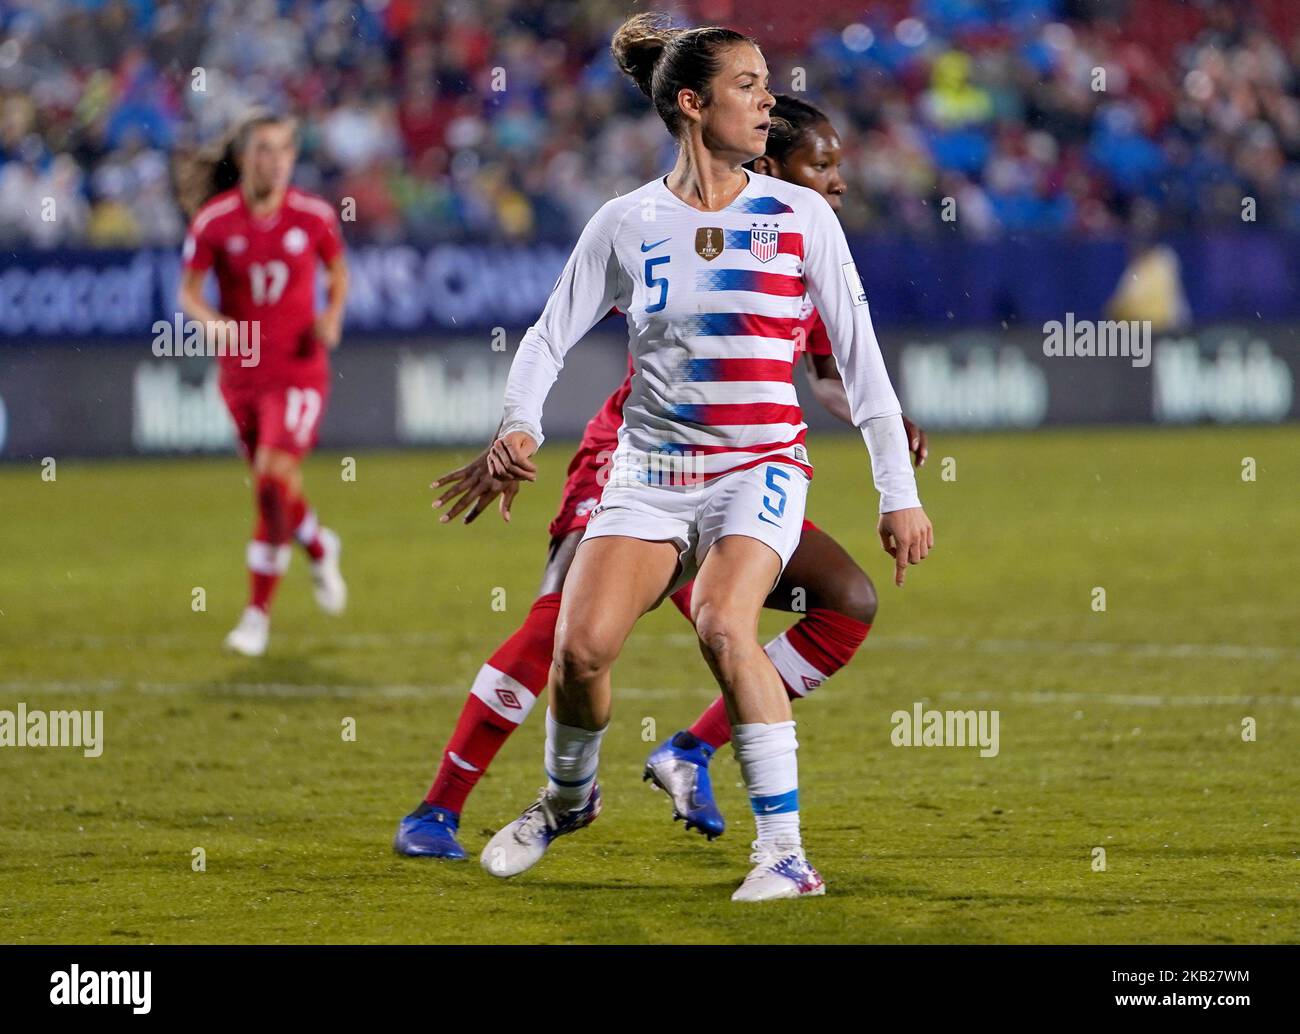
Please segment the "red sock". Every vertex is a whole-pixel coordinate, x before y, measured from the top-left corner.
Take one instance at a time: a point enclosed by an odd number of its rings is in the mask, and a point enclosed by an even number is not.
[[[805,696],[849,662],[867,636],[871,626],[830,610],[815,608],[791,628],[767,645],[765,649],[781,677],[789,697],[794,701]],[[717,750],[731,739],[731,727],[723,699],[720,695],[699,717],[688,731]]]
[[[788,689],[801,696],[807,694],[850,662],[870,631],[871,625],[828,609],[814,608],[801,620],[765,648],[780,673]]]
[[[719,695],[704,711],[689,728],[690,733],[716,750],[729,741],[731,737],[731,727],[723,696]]]
[[[280,480],[266,475],[257,480],[256,495],[258,521],[247,551],[247,564],[250,574],[250,605],[266,611],[269,607],[277,585],[287,567],[289,554],[284,545],[289,535],[289,510],[285,483]]]
[[[561,597],[557,592],[537,598],[520,628],[501,645],[480,670],[443,754],[443,761],[425,799],[426,803],[460,814],[467,797],[506,740],[527,715],[546,684],[552,659],[555,630]]]
[[[670,599],[688,621],[692,621],[691,612],[691,602],[693,586],[693,581],[692,581],[672,595]]]
[[[256,607],[264,611],[269,611],[271,601],[280,578],[279,574],[273,575],[250,571],[250,598],[249,605]]]
[[[320,540],[318,519],[303,496],[297,495],[289,502],[289,525],[294,536],[306,551],[312,561],[319,561],[324,554],[324,548]]]
[[[516,726],[501,717],[472,693],[465,702],[452,735],[445,749],[439,770],[425,798],[426,803],[460,814],[465,801],[494,757]]]

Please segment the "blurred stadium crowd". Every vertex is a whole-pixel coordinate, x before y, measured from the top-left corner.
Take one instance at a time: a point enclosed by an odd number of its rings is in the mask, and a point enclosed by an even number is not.
[[[633,7],[623,0],[251,0],[0,0],[0,240],[12,247],[171,245],[184,234],[169,175],[172,154],[215,139],[254,102],[302,116],[301,184],[332,198],[356,198],[355,240],[573,238],[600,202],[651,179],[671,162],[671,144],[648,104],[612,65],[607,46],[612,30]],[[779,90],[801,69],[807,98],[831,112],[846,140],[847,229],[926,235],[940,232],[939,199],[957,198],[960,232],[983,237],[1026,232],[1102,234],[1122,230],[1143,198],[1157,204],[1167,229],[1193,229],[1241,222],[1243,195],[1256,199],[1258,223],[1300,230],[1300,6],[1227,0],[922,0],[843,5],[828,1],[816,7],[821,28],[793,44],[781,25],[732,23],[759,35]],[[54,198],[58,219],[40,219],[43,198]],[[710,19],[682,3],[681,24]]]

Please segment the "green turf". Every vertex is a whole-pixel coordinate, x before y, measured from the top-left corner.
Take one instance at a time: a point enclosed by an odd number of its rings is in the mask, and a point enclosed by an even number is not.
[[[797,708],[804,826],[810,855],[829,883],[826,898],[741,908],[727,899],[747,867],[750,828],[736,764],[727,750],[713,764],[729,832],[711,845],[670,823],[666,800],[640,782],[646,718],[660,737],[687,723],[712,696],[710,681],[681,617],[667,608],[643,620],[615,671],[615,717],[602,755],[606,811],[594,828],[563,841],[532,873],[503,884],[477,867],[396,858],[389,849],[396,820],[420,799],[475,669],[529,607],[568,447],[544,450],[541,484],[524,490],[512,525],[437,526],[426,484],[461,454],[359,454],[356,483],[341,481],[337,454],[311,460],[307,485],[325,520],[342,532],[353,606],[342,620],[315,613],[301,556],[280,590],[271,655],[261,663],[227,658],[216,649],[244,602],[242,557],[249,521],[245,474],[236,460],[59,464],[52,484],[35,464],[0,467],[0,707],[103,709],[106,747],[98,760],[69,750],[0,748],[0,939],[9,942],[1267,942],[1300,940],[1300,872],[1296,754],[1300,743],[1300,553],[1295,546],[1300,434],[1287,429],[1107,431],[936,438],[920,487],[937,530],[937,551],[898,593],[874,538],[874,499],[860,442],[817,439],[810,514],[845,542],[880,584],[878,625],[854,664]],[[535,713],[480,785],[462,824],[470,853],[532,798],[540,781],[541,713]],[[936,707],[999,710],[1001,753],[892,747],[890,714],[919,700]],[[942,457],[956,458],[956,481],[939,480]],[[207,590],[207,612],[191,610],[192,588]],[[207,872],[191,871],[193,848],[206,850]],[[1240,478],[1245,456],[1259,464],[1255,483]],[[1257,720],[1257,742],[1242,742],[1241,722]],[[357,720],[357,742],[342,741],[345,717]],[[1091,609],[1096,586],[1107,590],[1106,612]],[[1092,871],[1095,847],[1106,849],[1106,872]],[[495,588],[505,589],[505,612],[492,609]],[[787,621],[769,614],[765,634]]]

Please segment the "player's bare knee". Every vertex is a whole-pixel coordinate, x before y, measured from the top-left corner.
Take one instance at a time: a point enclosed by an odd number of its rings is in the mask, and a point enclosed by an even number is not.
[[[556,644],[553,660],[561,687],[584,687],[597,678],[612,665],[616,651],[611,649],[597,637],[581,633],[568,637]]]
[[[696,628],[702,651],[714,668],[725,668],[746,642],[746,631],[734,615],[715,605],[706,604],[699,608],[696,619]]]
[[[253,467],[255,476],[275,478],[290,486],[298,471],[298,461],[296,456],[282,450],[267,448],[260,448],[255,455]]]
[[[875,588],[869,577],[861,571],[856,571],[852,577],[846,578],[831,596],[827,604],[828,608],[844,616],[864,624],[872,624],[877,612],[878,600]]]

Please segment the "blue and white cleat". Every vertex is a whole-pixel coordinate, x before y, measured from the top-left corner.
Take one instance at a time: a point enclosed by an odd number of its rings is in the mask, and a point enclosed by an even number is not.
[[[561,810],[546,788],[541,791],[537,800],[516,819],[497,832],[484,848],[480,858],[481,865],[490,874],[504,879],[523,873],[537,863],[557,837],[577,831],[589,825],[598,817],[602,806],[599,784],[594,784],[585,806],[572,810]]]
[[[784,845],[779,842],[765,844],[755,841],[750,859],[755,865],[730,900],[737,902],[753,902],[805,896],[818,896],[825,894],[825,882],[808,861],[801,846]]]
[[[413,812],[401,820],[393,845],[397,853],[412,857],[428,857],[452,860],[464,860],[467,854],[456,838],[460,816],[444,808],[433,807],[422,813]]]
[[[724,833],[725,822],[714,800],[708,769],[709,762],[716,750],[688,732],[679,732],[655,749],[647,759],[643,777],[668,794],[673,804],[673,819],[685,819],[685,829],[697,829],[711,840]]]

